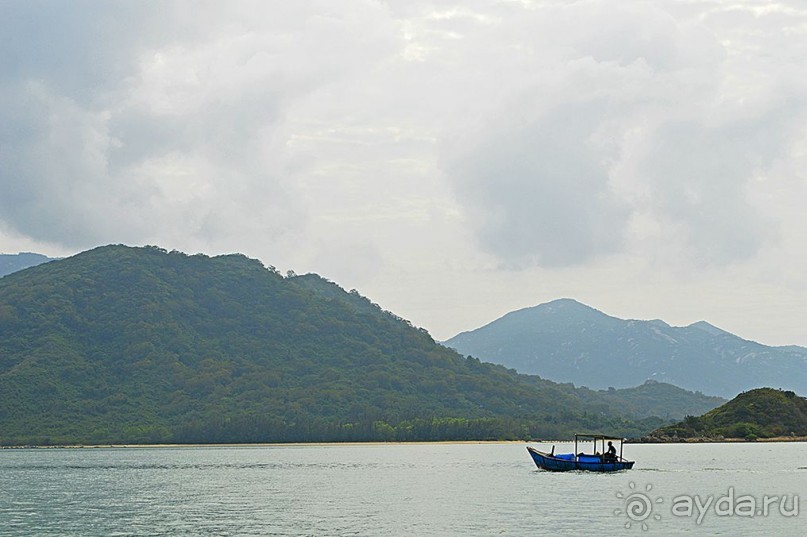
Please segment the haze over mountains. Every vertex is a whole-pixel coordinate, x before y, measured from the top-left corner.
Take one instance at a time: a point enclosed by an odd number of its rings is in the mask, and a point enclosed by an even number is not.
[[[553,381],[598,388],[634,386],[648,379],[670,383],[688,389],[730,398],[743,391],[765,385],[807,394],[807,349],[795,346],[771,347],[743,339],[702,321],[685,327],[673,327],[660,320],[642,321],[615,318],[571,299],[562,299],[512,312],[478,329],[459,334],[444,343],[462,354],[517,369],[521,373],[536,374]]]
[[[26,252],[22,252],[17,254],[0,254],[0,277],[13,273],[20,270],[54,260],[41,254]]]

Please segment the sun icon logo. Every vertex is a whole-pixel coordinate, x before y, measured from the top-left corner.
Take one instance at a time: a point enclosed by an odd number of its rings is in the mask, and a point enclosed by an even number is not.
[[[616,509],[613,513],[617,516],[625,515],[628,519],[625,525],[626,530],[632,528],[635,524],[645,531],[649,529],[647,521],[651,518],[657,521],[661,520],[661,515],[653,512],[654,504],[658,504],[663,503],[663,498],[652,499],[648,494],[652,489],[652,485],[648,484],[645,488],[645,492],[635,491],[636,487],[635,483],[631,482],[629,484],[631,491],[626,494],[619,492],[616,493],[616,497],[624,501],[624,509]]]

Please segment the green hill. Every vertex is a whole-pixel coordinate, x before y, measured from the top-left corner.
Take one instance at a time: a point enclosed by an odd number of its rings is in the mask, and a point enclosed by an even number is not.
[[[154,247],[107,246],[11,274],[0,279],[0,444],[33,444],[173,442],[272,442],[291,441],[561,438],[583,429],[628,435],[642,434],[664,423],[614,394],[580,389],[527,376],[459,354],[434,342],[427,332],[382,309],[354,291],[349,293],[316,275],[282,277],[275,269],[240,255],[212,257],[171,252]],[[708,410],[714,402],[686,391]]]
[[[699,417],[689,416],[678,424],[662,427],[646,437],[647,441],[672,441],[693,439],[706,440],[737,439],[754,440],[760,438],[787,437],[807,437],[807,399],[797,396],[793,391],[785,391],[769,388],[761,388],[742,393],[727,403]]]
[[[633,388],[601,390],[596,392],[596,398],[592,398],[592,404],[597,404],[598,399],[607,401],[614,408],[620,408],[628,416],[636,417],[657,416],[667,419],[680,419],[688,415],[694,415],[701,414],[726,402],[722,397],[708,396],[698,392],[692,392],[670,384],[647,380],[642,384]],[[586,393],[582,388],[579,392]]]

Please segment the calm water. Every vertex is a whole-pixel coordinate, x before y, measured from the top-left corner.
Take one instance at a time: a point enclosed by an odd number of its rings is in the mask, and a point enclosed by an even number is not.
[[[634,470],[617,474],[551,473],[536,470],[523,444],[439,444],[431,445],[363,445],[178,448],[65,449],[0,450],[0,536],[71,535],[80,536],[147,535],[359,535],[363,536],[494,535],[804,535],[807,518],[807,444],[627,445],[625,454],[638,462]],[[686,516],[684,495],[692,499],[692,516]],[[699,522],[695,495],[701,506],[709,504]],[[557,444],[557,452],[572,451],[568,445]],[[767,515],[761,510],[767,496]],[[714,503],[722,497],[718,512]],[[674,502],[680,510],[673,515]]]

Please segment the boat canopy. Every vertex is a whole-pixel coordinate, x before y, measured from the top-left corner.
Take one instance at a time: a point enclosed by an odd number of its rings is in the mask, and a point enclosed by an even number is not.
[[[610,436],[599,434],[575,434],[575,439],[584,440],[616,440],[621,442],[625,441],[623,437],[618,437]]]
[[[578,448],[578,443],[582,442],[585,443],[593,441],[594,447],[592,454],[598,455],[606,452],[606,441],[619,441],[619,454],[618,452],[619,459],[623,459],[623,446],[624,438],[598,434],[575,434],[575,453],[579,455]],[[602,451],[599,453],[597,449],[599,441]]]

